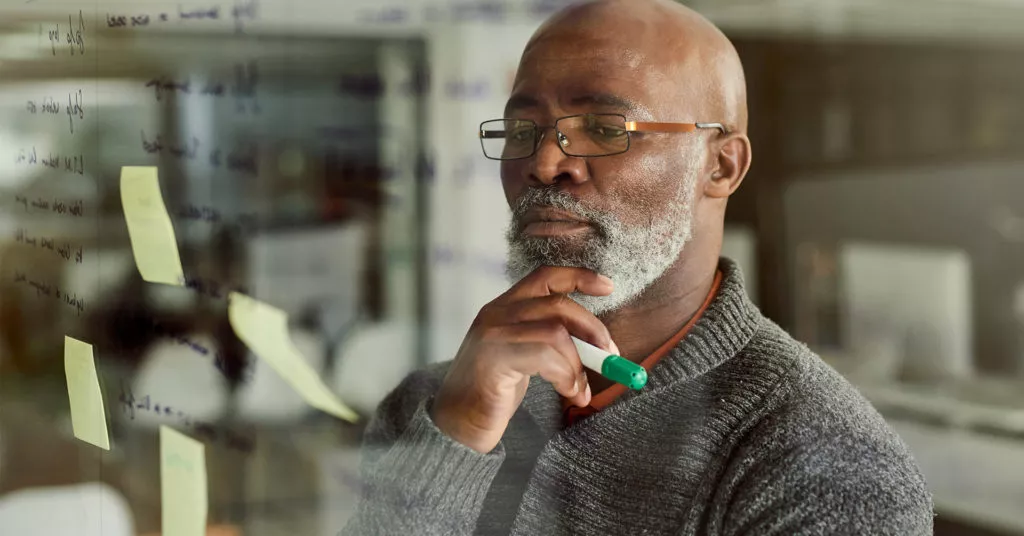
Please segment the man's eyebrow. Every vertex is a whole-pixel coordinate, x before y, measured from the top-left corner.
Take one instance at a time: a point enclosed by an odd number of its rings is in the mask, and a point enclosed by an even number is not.
[[[507,102],[505,108],[505,117],[509,117],[512,112],[527,108],[534,108],[539,106],[539,101],[532,97],[520,94],[511,96]]]
[[[577,96],[570,101],[572,105],[589,105],[598,107],[604,109],[612,109],[624,112],[631,112],[635,111],[639,108],[636,103],[627,99],[610,94],[600,93]]]
[[[631,100],[607,93],[593,93],[572,98],[570,104],[574,106],[591,106],[605,110],[612,110],[624,112],[636,112],[645,111],[643,107]],[[540,101],[532,96],[520,94],[511,96],[505,107],[505,117],[509,117],[514,112],[525,109],[540,107]]]

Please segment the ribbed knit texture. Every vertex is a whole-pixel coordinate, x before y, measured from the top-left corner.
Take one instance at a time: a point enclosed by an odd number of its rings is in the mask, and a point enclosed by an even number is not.
[[[434,426],[427,409],[448,368],[445,363],[412,374],[382,403],[368,429],[363,452],[364,493],[356,514],[342,535],[577,534],[600,535],[777,535],[822,534],[918,535],[932,533],[932,504],[924,480],[906,447],[857,390],[806,348],[760,314],[747,297],[739,269],[725,258],[720,264],[724,277],[718,295],[685,339],[654,367],[644,390],[627,394],[597,414],[564,428],[559,397],[550,385],[536,377],[497,449],[482,455],[449,439]]]

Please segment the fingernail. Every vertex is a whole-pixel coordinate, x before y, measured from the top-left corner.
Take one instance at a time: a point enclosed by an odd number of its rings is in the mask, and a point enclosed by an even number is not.
[[[609,348],[612,353],[621,357],[621,354],[619,349],[616,344],[612,341]]]
[[[598,278],[607,285],[610,286],[614,286],[614,285],[613,281],[608,277],[603,275],[598,274]]]
[[[590,388],[589,384],[587,384],[584,395],[585,403],[588,404],[590,403],[592,396],[591,388]]]

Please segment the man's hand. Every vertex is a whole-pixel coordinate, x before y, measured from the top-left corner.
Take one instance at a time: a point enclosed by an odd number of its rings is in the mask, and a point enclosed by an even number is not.
[[[482,308],[470,328],[434,401],[431,413],[435,424],[450,437],[482,453],[490,452],[499,442],[511,418],[524,398],[531,375],[539,375],[551,383],[557,392],[580,407],[590,403],[591,391],[570,334],[600,347],[617,352],[606,327],[598,318],[567,296],[573,291],[601,297],[610,294],[613,288],[611,280],[586,269],[546,266],[537,269],[502,295]]]

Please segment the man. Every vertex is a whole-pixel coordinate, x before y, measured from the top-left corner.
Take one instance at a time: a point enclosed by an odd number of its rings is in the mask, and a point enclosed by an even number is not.
[[[780,534],[930,534],[933,507],[925,483],[905,446],[853,387],[759,312],[746,296],[736,264],[719,258],[727,198],[740,186],[751,160],[742,69],[734,48],[717,28],[690,10],[666,0],[614,0],[589,3],[564,10],[539,29],[525,49],[503,120],[483,123],[480,133],[486,156],[501,160],[502,183],[514,216],[508,234],[512,288],[481,309],[453,361],[409,376],[382,404],[367,432],[364,453],[364,496],[345,534]],[[645,388],[633,393],[582,367],[570,335],[623,356],[650,370]]]

